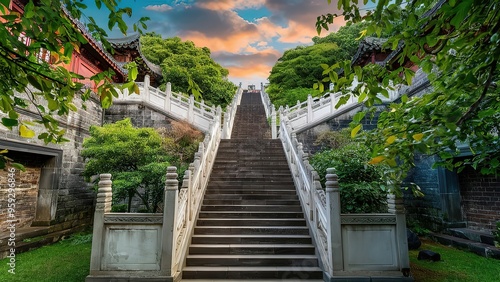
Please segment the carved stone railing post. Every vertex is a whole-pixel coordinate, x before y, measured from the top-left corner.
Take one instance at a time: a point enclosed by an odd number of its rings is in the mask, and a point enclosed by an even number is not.
[[[173,166],[167,167],[166,181],[164,193],[163,223],[162,228],[162,241],[161,270],[163,275],[169,276],[173,276],[175,271],[173,263],[175,254],[176,226],[177,213],[178,191],[177,169]]]
[[[276,111],[274,105],[271,105],[271,123],[272,135],[272,139],[276,139],[277,137],[277,126],[276,115]]]
[[[194,121],[194,97],[192,94],[189,98],[188,115],[187,119],[192,125]]]
[[[327,211],[327,218],[328,226],[327,224],[328,246],[328,255],[331,263],[330,264],[331,269],[328,270],[331,276],[333,275],[333,271],[342,271],[344,262],[343,261],[342,237],[341,222],[341,216],[340,193],[337,176],[334,168],[328,168],[326,172],[326,183]]]
[[[393,194],[387,194],[388,212],[396,215],[396,234],[399,252],[401,270],[405,273],[409,270],[410,264],[409,260],[408,247],[406,226],[405,211],[404,206],[403,199]]]
[[[150,85],[150,79],[149,75],[145,75],[144,80],[144,87],[143,100],[147,102],[151,101],[150,100],[150,93],[149,89]]]
[[[184,174],[182,185],[182,189],[187,189],[187,199],[188,215],[188,219],[190,222],[193,218],[193,213],[192,209],[193,203],[193,194],[191,182],[191,170],[187,169]]]
[[[100,270],[102,254],[102,244],[104,229],[104,214],[111,212],[112,198],[112,187],[111,174],[100,174],[100,180],[98,184],[98,189],[96,205],[94,216],[92,248],[90,268],[90,274],[92,275],[94,271],[98,271]]]
[[[172,110],[171,109],[171,96],[172,98],[171,83],[169,82],[167,82],[166,87],[165,94],[164,109],[168,111]]]
[[[313,100],[311,95],[308,95],[307,102],[307,122],[312,122],[313,118],[313,111],[312,107],[313,103]]]

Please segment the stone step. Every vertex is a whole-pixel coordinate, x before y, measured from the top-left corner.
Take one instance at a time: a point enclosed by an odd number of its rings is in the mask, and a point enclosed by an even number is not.
[[[272,170],[281,171],[285,171],[289,172],[289,167],[287,163],[283,163],[279,162],[274,163],[265,162],[264,164],[258,165],[252,164],[248,164],[244,162],[232,161],[223,161],[225,162],[219,161],[221,162],[215,162],[213,167],[213,171],[220,171],[218,170],[227,171],[254,171],[258,172],[265,171],[274,171]]]
[[[209,194],[205,195],[204,199],[207,200],[271,200],[269,199],[276,200],[298,200],[298,196],[294,193],[295,194],[289,194],[273,195],[272,197],[267,194],[246,194],[240,193],[238,194]]]
[[[314,279],[323,279],[323,273],[319,267],[314,266],[310,266],[306,265],[290,266],[282,266],[278,267],[266,266],[257,267],[253,266],[246,267],[238,266],[222,266],[218,267],[212,266],[207,266],[203,267],[199,266],[188,266],[183,269],[183,278],[188,279],[193,279],[201,277],[208,279],[231,279],[230,281],[236,281],[232,279],[277,279],[283,280],[292,279],[303,281],[301,280]]]
[[[206,227],[215,226],[262,226],[286,226],[290,227],[301,226],[306,226],[305,218],[266,218],[262,219],[240,218],[199,218],[197,222],[197,226],[208,226]]]
[[[230,181],[230,179],[224,180],[213,180],[211,176],[208,186],[207,186],[209,190],[212,187],[222,188],[225,187],[238,188],[242,188],[248,190],[264,190],[268,189],[275,190],[291,190],[291,188],[294,188],[294,184],[293,180],[285,181],[278,181],[274,182],[270,181],[254,181],[250,180],[244,181],[239,180],[237,181]]]
[[[228,154],[227,156],[221,156],[215,160],[214,164],[225,164],[232,163],[241,164],[245,165],[246,161],[255,166],[259,165],[282,164],[286,164],[287,161],[285,157],[269,156],[264,155],[258,156],[257,155],[253,156],[249,156],[233,155]]]
[[[276,182],[289,184],[294,182],[291,175],[270,175],[265,177],[257,175],[233,175],[220,174],[216,175],[211,175],[210,178],[211,181],[231,181],[232,183],[236,182],[240,182],[249,181],[256,184],[260,183],[267,184]]]
[[[203,205],[201,208],[202,211],[269,211],[280,212],[284,211],[293,212],[301,212],[302,210],[300,205],[291,206],[275,205],[234,205],[230,206],[224,205]]]
[[[257,235],[261,234],[274,235],[308,235],[309,231],[307,226],[295,226],[291,227],[287,226],[196,226],[194,230],[194,234],[199,234],[228,235]]]
[[[310,266],[318,266],[317,258],[315,255],[295,254],[275,255],[277,254],[268,255],[264,254],[256,255],[250,255],[246,254],[242,255],[217,255],[213,254],[207,255],[206,254],[194,255],[189,254],[186,258],[186,266],[214,266],[212,267],[222,266],[294,266],[304,264]]]
[[[305,254],[314,255],[315,249],[312,244],[238,244],[192,244],[189,249],[189,253],[194,255],[201,254],[227,255],[229,254],[233,255],[254,254],[276,254],[280,255],[287,254]]]
[[[209,211],[200,211],[199,215],[199,219],[206,218],[247,218],[245,219],[257,218],[304,218],[303,212],[274,212],[276,211],[271,212],[251,211]]]
[[[256,200],[243,200],[221,199],[206,199],[204,200],[203,201],[203,205],[300,205],[300,201],[298,199],[292,200],[269,199],[267,200],[258,199]]]
[[[296,195],[296,191],[290,187],[287,189],[276,189],[270,188],[254,190],[233,186],[227,187],[217,187],[213,186],[208,188],[205,195],[220,194],[236,194],[234,195],[243,194],[268,195],[284,195],[282,194],[291,195]]]
[[[449,235],[435,233],[431,233],[427,235],[439,243],[444,245],[451,246],[460,249],[469,251],[485,257],[491,258],[500,259],[500,248],[497,248],[489,244],[474,241]]]
[[[293,235],[269,234],[203,234],[194,234],[192,237],[192,244],[311,244],[312,242],[310,235],[297,234]]]

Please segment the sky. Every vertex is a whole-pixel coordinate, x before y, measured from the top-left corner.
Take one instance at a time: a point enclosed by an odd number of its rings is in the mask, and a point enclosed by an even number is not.
[[[329,6],[326,0],[121,0],[122,5],[131,7],[133,11],[132,17],[128,22],[132,23],[144,16],[150,17],[147,32],[156,32],[165,38],[177,36],[184,40],[193,41],[197,47],[207,47],[211,50],[212,58],[218,63],[229,70],[229,80],[237,84],[242,83],[243,89],[250,85],[256,85],[260,90],[260,84],[265,83],[273,66],[282,55],[285,50],[301,45],[311,45],[313,36],[317,36],[315,25],[317,16],[327,13],[337,13],[335,0]],[[94,1],[86,0],[89,9],[84,11],[85,15],[94,17],[102,27],[107,26],[107,16],[99,17],[99,11],[90,7]],[[330,27],[330,31],[335,31],[344,23],[339,17]],[[121,37],[119,32],[109,32],[110,37]],[[326,36],[328,32],[323,31],[321,36]]]

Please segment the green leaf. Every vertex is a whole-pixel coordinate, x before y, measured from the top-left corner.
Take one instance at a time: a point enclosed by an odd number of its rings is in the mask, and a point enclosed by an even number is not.
[[[34,10],[34,5],[33,1],[30,1],[25,5],[24,10],[23,17],[27,19],[29,19],[33,17],[35,15]]]
[[[354,70],[358,79],[358,81],[361,81],[363,77],[363,75],[362,68],[360,66],[356,66],[355,65]]]
[[[24,172],[25,171],[26,171],[25,167],[22,164],[18,163],[10,163],[10,167],[11,166],[15,168]]]
[[[137,66],[136,66],[129,68],[129,78],[134,81],[137,79],[138,71],[138,70]]]
[[[17,126],[18,125],[18,121],[17,119],[3,118],[2,119],[2,124],[7,127],[10,128],[14,126]]]
[[[470,9],[473,1],[471,0],[462,0],[459,5],[455,7],[456,12],[455,16],[451,19],[450,24],[456,27],[457,28],[462,24]]]
[[[10,0],[0,0],[0,10],[1,14],[7,14],[7,10],[10,4]]]
[[[54,111],[58,109],[59,109],[59,104],[56,100],[52,99],[48,98],[50,99],[47,99],[48,103],[48,107],[50,111]]]
[[[19,118],[19,114],[14,110],[10,110],[12,111],[9,111],[9,118],[12,119],[17,120]]]
[[[36,77],[28,73],[27,78],[30,84],[40,91],[44,91],[44,89],[42,85],[39,81],[39,78]]]
[[[358,125],[352,129],[351,134],[351,138],[355,138],[357,134],[360,130],[362,126],[360,123],[359,125]]]
[[[358,123],[365,117],[366,113],[365,111],[361,111],[357,113],[353,116],[353,121],[357,123]]]

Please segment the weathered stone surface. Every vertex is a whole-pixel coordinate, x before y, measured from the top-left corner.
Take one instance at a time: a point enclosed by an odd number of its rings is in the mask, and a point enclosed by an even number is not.
[[[133,125],[137,127],[169,128],[170,128],[170,122],[176,119],[168,117],[148,107],[141,104],[131,103],[116,103],[108,109],[106,109],[104,119],[105,123],[112,123],[126,118],[130,118]]]
[[[414,250],[418,249],[421,245],[421,242],[418,236],[413,232],[409,229],[407,229],[407,233],[408,247],[409,250]]]
[[[32,222],[37,221],[42,225],[51,225],[68,222],[67,225],[71,227],[90,223],[93,212],[94,194],[82,177],[83,159],[80,155],[84,138],[89,136],[89,129],[91,125],[101,125],[102,117],[102,110],[98,101],[91,99],[86,104],[86,109],[82,108],[80,100],[75,99],[74,103],[79,110],[71,113],[66,117],[59,118],[61,128],[66,130],[66,137],[70,141],[59,144],[46,144],[36,138],[26,139],[19,136],[17,127],[11,131],[4,128],[0,129],[0,148],[8,148],[10,157],[27,167],[27,172],[18,172],[18,178],[16,178],[16,198],[17,204],[16,215],[19,219],[19,226],[30,226]],[[21,111],[20,119],[28,121],[33,119],[36,115],[34,111]],[[41,127],[35,127],[34,131],[38,134],[45,130]],[[0,213],[4,211],[4,203],[0,202]],[[4,173],[0,172],[0,177],[4,177]],[[5,183],[1,178],[0,185]],[[6,198],[0,195],[2,201]],[[4,192],[3,185],[0,193]]]

